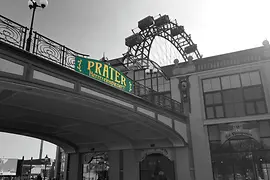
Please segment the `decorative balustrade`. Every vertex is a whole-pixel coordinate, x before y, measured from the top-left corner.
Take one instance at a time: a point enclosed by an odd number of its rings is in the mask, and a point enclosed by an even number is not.
[[[181,103],[170,98],[153,90],[153,89],[147,87],[137,82],[134,82],[133,94],[139,96],[145,100],[170,111],[177,112],[175,113],[182,114],[183,112],[183,107]]]
[[[40,34],[36,32],[34,32],[33,45],[32,49],[32,53],[43,58],[53,62],[61,65],[67,68],[74,70],[75,61],[75,57],[77,56],[84,57],[88,57],[88,55],[82,54],[74,51]]]
[[[20,48],[24,49],[26,40],[26,36],[28,28],[21,25],[5,17],[0,15],[0,40],[13,45]]]
[[[36,32],[32,32],[34,33],[32,37],[32,43],[30,49],[30,53],[65,67],[74,71],[75,59],[76,56],[84,57],[88,57],[88,55],[82,54],[72,50]],[[26,37],[28,33],[28,28],[21,25],[11,20],[0,15],[0,41],[2,41],[17,47],[21,49],[26,50]],[[156,105],[163,108],[176,113],[181,114],[183,113],[183,107],[180,103],[153,90],[134,81],[134,88],[132,92],[133,94],[142,98],[147,101]]]

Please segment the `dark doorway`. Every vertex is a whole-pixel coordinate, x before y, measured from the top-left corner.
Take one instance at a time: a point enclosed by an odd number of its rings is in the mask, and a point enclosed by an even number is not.
[[[146,158],[140,162],[140,180],[173,180],[175,179],[174,168],[174,162],[169,159],[165,156],[161,154],[153,154],[146,156]]]

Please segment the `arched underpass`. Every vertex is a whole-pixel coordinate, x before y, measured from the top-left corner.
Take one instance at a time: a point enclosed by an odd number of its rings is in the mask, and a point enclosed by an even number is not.
[[[68,153],[68,159],[66,168],[66,179],[82,179],[81,175],[82,165],[86,156],[84,153],[90,152],[108,151],[110,164],[111,164],[110,171],[112,179],[119,179],[119,172],[123,172],[126,180],[129,174],[138,174],[138,161],[150,151],[161,151],[168,156],[175,160],[175,165],[177,169],[177,176],[182,176],[189,177],[190,157],[189,159],[187,118],[183,115],[172,112],[145,101],[141,98],[121,91],[81,75],[71,70],[65,68],[24,51],[0,42],[0,131],[25,135],[42,139],[60,146]],[[125,164],[125,169],[119,169],[121,164]]]
[[[29,88],[30,86],[22,83],[18,84],[14,82],[0,81],[0,107],[1,111],[0,118],[1,119],[0,130],[6,132],[31,136],[51,142],[60,146],[67,152],[87,152],[93,148],[98,151],[128,149],[149,148],[152,143],[159,147],[165,147],[184,146],[185,143],[182,137],[169,127],[144,114],[136,112],[131,108],[120,106],[112,102],[106,101],[100,101],[96,99],[75,95],[71,95],[67,93],[36,85]]]

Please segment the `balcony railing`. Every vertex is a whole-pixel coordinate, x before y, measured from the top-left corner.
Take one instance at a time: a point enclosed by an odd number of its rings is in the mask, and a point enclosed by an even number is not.
[[[175,113],[182,114],[183,112],[183,107],[181,103],[170,98],[158,92],[157,92],[152,89],[145,86],[137,82],[134,82],[134,86],[133,91],[134,94],[141,97],[145,100],[161,107],[170,111],[177,112]]]
[[[34,37],[32,42],[33,46],[31,47],[32,53],[38,56],[53,62],[61,65],[67,68],[74,70],[75,62],[75,57],[78,56],[84,57],[88,57],[88,55],[76,52],[42,35],[36,32],[34,32]]]
[[[28,28],[21,25],[9,19],[4,17],[5,16],[0,15],[0,40],[13,45],[22,49],[24,49],[25,48],[26,36]]]
[[[72,50],[36,32],[34,32],[32,39],[32,43],[30,48],[30,52],[37,56],[60,65],[64,67],[69,69],[74,70],[75,60],[75,56],[85,57],[89,56]],[[12,45],[21,49],[26,50],[26,37],[28,33],[28,28],[21,25],[5,17],[0,15],[0,41],[2,41]],[[145,100],[158,106],[178,114],[183,114],[183,108],[182,104],[170,98],[156,92],[151,89],[136,82],[134,82],[134,90],[131,92],[135,95],[140,97]]]
[[[32,38],[32,42],[30,50],[30,52],[38,56],[50,61],[58,64],[65,67],[73,70],[74,69],[75,59],[76,56],[87,57],[89,56],[72,50],[36,32],[34,32],[34,36]],[[28,33],[28,28],[21,25],[5,17],[0,15],[0,40],[24,50],[25,50],[26,46],[26,37]]]

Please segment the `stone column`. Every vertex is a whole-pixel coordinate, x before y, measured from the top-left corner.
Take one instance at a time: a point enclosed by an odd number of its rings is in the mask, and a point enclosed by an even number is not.
[[[139,180],[139,163],[136,158],[135,150],[124,150],[123,153],[123,166],[124,176],[124,180]]]
[[[109,171],[109,179],[114,180],[114,179],[116,180],[120,180],[120,152],[117,150],[113,151],[109,151],[108,153],[109,165],[110,166]]]
[[[194,157],[195,179],[198,180],[205,180],[203,179],[211,180],[213,179],[212,170],[210,151],[210,148],[208,140],[208,135],[205,131],[204,124],[203,125],[204,118],[203,120],[204,107],[202,101],[203,98],[201,93],[201,87],[199,81],[199,79],[197,75],[193,75],[189,77],[189,82],[191,86],[190,89],[190,99],[191,107],[190,120],[189,118],[190,123],[190,127],[192,143],[193,157]]]
[[[188,147],[183,147],[181,148],[175,148],[175,158],[174,162],[175,170],[175,180],[192,180],[190,171],[190,167],[189,152]]]
[[[67,168],[66,169],[66,178],[64,179],[69,180],[81,180],[82,178],[82,168],[81,157],[79,153],[70,153],[72,154],[67,154],[68,158],[66,159],[68,160],[66,164]]]

